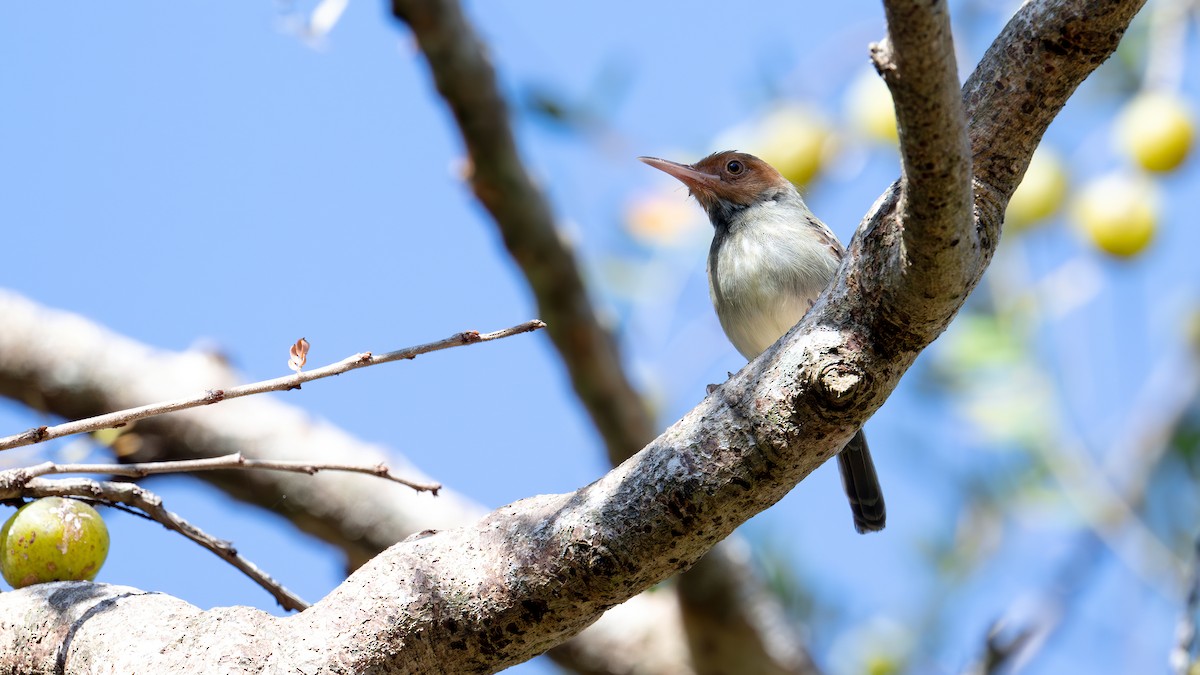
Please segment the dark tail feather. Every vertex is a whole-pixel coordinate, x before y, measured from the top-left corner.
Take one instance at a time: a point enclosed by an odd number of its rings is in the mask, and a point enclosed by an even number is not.
[[[879,531],[884,528],[886,519],[885,506],[880,483],[863,433],[860,429],[851,440],[838,455],[838,463],[845,490],[851,506],[855,528],[860,533]]]

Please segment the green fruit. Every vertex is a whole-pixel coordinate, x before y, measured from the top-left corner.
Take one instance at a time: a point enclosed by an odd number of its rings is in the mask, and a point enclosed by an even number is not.
[[[95,509],[79,500],[50,497],[34,501],[23,506],[7,520],[0,532],[0,573],[13,588],[21,588],[32,584],[56,581],[94,579],[107,556],[110,541],[106,526]]]

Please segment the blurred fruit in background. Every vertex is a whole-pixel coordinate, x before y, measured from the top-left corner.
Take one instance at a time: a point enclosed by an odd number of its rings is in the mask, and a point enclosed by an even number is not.
[[[1055,150],[1042,146],[1036,151],[1020,184],[1012,196],[1007,207],[1005,222],[1014,231],[1021,231],[1049,218],[1059,211],[1066,197],[1068,185],[1066,166]]]
[[[871,140],[891,145],[898,145],[898,134],[894,106],[890,92],[881,77],[871,68],[863,68],[848,87],[845,98],[845,109],[848,117],[855,130]]]
[[[1116,131],[1117,146],[1124,152],[1140,167],[1152,172],[1167,172],[1175,170],[1186,160],[1193,142],[1194,128],[1190,107],[1183,99],[1173,94],[1158,92],[1143,92],[1127,102],[1118,116]]]
[[[1118,171],[1100,177],[1088,183],[1073,200],[1071,215],[1077,227],[1087,240],[1104,252],[1119,257],[1132,257],[1142,252],[1152,241],[1159,225],[1161,201],[1157,187],[1148,177]]]

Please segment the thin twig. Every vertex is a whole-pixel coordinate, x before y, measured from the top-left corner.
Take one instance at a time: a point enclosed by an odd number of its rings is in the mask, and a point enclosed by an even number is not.
[[[306,372],[225,389],[209,390],[200,395],[123,410],[49,427],[36,427],[20,434],[0,438],[0,451],[33,444],[61,437],[111,428],[118,428],[140,419],[216,403],[230,399],[273,391],[282,391],[300,388],[303,383],[365,367],[398,360],[410,360],[419,355],[455,347],[491,341],[544,328],[546,324],[539,320],[532,320],[509,328],[489,333],[469,331],[456,334],[442,340],[377,355],[366,351],[330,365]]]
[[[301,611],[309,607],[308,603],[239,554],[232,543],[211,536],[165,508],[159,496],[133,483],[119,483],[79,478],[50,480],[46,479],[33,479],[27,482],[21,491],[22,496],[36,498],[53,496],[64,497],[82,497],[103,503],[122,504],[138,509],[167,529],[178,533],[207,549],[238,569],[272,595],[283,609]]]
[[[1176,634],[1176,643],[1169,656],[1170,667],[1176,675],[1188,675],[1194,662],[1193,654],[1195,650],[1197,633],[1196,617],[1200,607],[1200,538],[1194,544],[1188,594],[1185,607],[1177,625]]]
[[[3,474],[21,472],[25,480],[45,475],[75,473],[116,475],[137,478],[158,474],[238,469],[255,469],[301,473],[312,475],[320,471],[339,471],[365,474],[384,478],[407,486],[417,491],[428,491],[436,495],[442,486],[437,483],[418,483],[393,474],[386,464],[365,465],[255,459],[247,458],[239,452],[217,457],[185,460],[122,464],[60,464],[53,462],[46,462],[32,466],[0,472],[0,485],[4,484]]]

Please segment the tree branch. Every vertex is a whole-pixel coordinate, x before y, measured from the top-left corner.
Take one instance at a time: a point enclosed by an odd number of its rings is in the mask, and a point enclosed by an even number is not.
[[[820,671],[805,648],[806,641],[795,636],[794,620],[786,616],[778,599],[765,585],[751,561],[749,548],[745,541],[731,536],[713,548],[679,579],[678,594],[690,652],[703,662],[694,665],[698,674],[754,673],[760,675],[818,675]],[[724,608],[724,612],[715,612],[712,608]]]
[[[1115,51],[1130,21],[1143,5],[1145,0],[1100,0],[1093,2],[1068,1],[1027,3],[1019,9],[986,53],[963,87],[963,98],[970,125],[970,136],[976,186],[976,208],[982,220],[998,222],[1009,198],[1023,176],[1029,160],[1049,125],[1082,81]]]
[[[891,222],[901,231],[900,247],[888,242],[887,257],[891,268],[877,280],[886,306],[891,306],[890,322],[907,327],[921,313],[948,319],[973,284],[972,278],[987,262],[979,257],[990,248],[972,229],[971,164],[949,16],[945,0],[924,3],[911,0],[884,0],[889,36],[880,44],[872,46],[872,59],[892,92],[898,124],[902,170],[899,204]],[[946,324],[930,326],[939,333]],[[910,267],[922,270],[920,274],[910,274]]]
[[[210,389],[201,394],[181,399],[160,402],[103,414],[50,427],[37,427],[20,434],[0,438],[0,451],[29,445],[71,435],[125,426],[134,421],[178,411],[206,406],[241,397],[275,391],[298,390],[303,383],[340,374],[361,368],[401,360],[410,360],[419,355],[455,347],[491,341],[544,328],[546,324],[536,319],[501,330],[482,334],[477,331],[466,331],[438,341],[376,355],[369,352],[360,353],[324,367],[283,377],[221,389]]]
[[[90,500],[110,505],[122,504],[141,511],[148,518],[194,542],[213,553],[240,571],[273,596],[278,604],[286,610],[300,611],[310,607],[308,603],[240,554],[230,542],[213,537],[163,506],[161,497],[132,483],[118,483],[81,478],[52,480],[33,479],[23,485],[19,493],[32,498],[52,497],[74,497],[85,496]]]
[[[885,2],[889,17],[889,47],[885,49],[886,78],[893,92],[904,145],[905,175],[874,204],[852,242],[847,274],[838,278],[827,301],[835,309],[828,318],[831,325],[855,325],[861,341],[884,354],[916,352],[944,330],[979,279],[998,243],[1004,210],[1044,132],[1078,85],[1114,52],[1126,28],[1145,0],[1044,0],[1025,3],[1002,30],[961,90],[971,152],[972,202],[968,212],[959,213],[962,186],[958,177],[943,174],[957,159],[941,162],[926,149],[957,153],[957,123],[943,97],[947,74],[931,75],[927,70],[934,62],[951,63],[944,35],[927,57],[897,54],[909,35],[908,21],[916,26],[913,31],[942,36],[939,20],[915,21],[910,2]],[[839,308],[853,295],[879,299],[870,322]],[[907,205],[919,199],[930,203],[917,207]],[[935,102],[923,103],[925,95],[935,96]],[[938,3],[930,15],[942,12]],[[932,161],[931,172],[921,168]]]
[[[492,216],[513,259],[525,275],[537,301],[539,316],[548,323],[548,332],[569,373],[576,392],[605,443],[614,466],[636,452],[656,434],[656,424],[644,402],[626,376],[614,336],[602,322],[589,299],[581,271],[569,244],[555,226],[555,219],[545,195],[535,185],[521,161],[509,120],[509,108],[497,85],[496,74],[483,45],[455,0],[392,0],[392,14],[409,26],[429,64],[436,86],[457,121],[470,161],[469,179],[475,195]]]
[[[417,491],[428,491],[436,495],[441,486],[436,483],[418,483],[394,474],[386,464],[364,465],[341,463],[248,459],[241,452],[223,456],[190,460],[182,460],[121,464],[61,464],[50,461],[31,466],[0,471],[0,499],[12,498],[4,495],[7,489],[17,490],[30,479],[46,475],[75,473],[116,475],[136,478],[169,473],[191,473],[220,470],[252,469],[298,473],[313,475],[321,471],[342,471],[374,476],[407,486]]]

